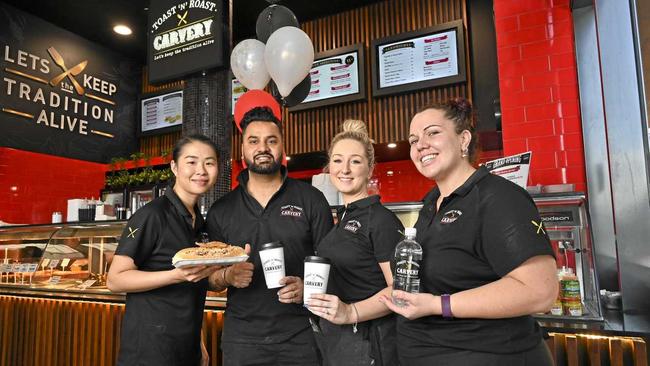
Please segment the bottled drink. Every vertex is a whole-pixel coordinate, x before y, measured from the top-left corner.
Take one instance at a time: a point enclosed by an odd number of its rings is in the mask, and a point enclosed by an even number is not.
[[[422,257],[422,247],[415,241],[416,233],[416,228],[405,228],[405,239],[399,242],[395,249],[395,269],[393,289],[413,293],[419,293],[420,289],[420,278],[419,274]],[[403,301],[393,298],[393,302],[397,305],[402,306],[406,305]]]

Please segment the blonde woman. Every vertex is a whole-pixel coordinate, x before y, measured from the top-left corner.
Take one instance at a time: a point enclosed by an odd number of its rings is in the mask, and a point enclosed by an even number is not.
[[[378,300],[381,294],[389,294],[393,279],[390,264],[395,246],[401,239],[403,227],[398,218],[381,204],[379,195],[368,195],[367,187],[374,168],[374,149],[364,122],[356,120],[346,120],[342,126],[342,131],[333,138],[329,151],[329,176],[334,185],[342,194],[345,205],[338,210],[338,223],[323,239],[317,248],[317,255],[331,259],[332,263],[327,294],[313,295],[308,303],[309,310],[321,318],[314,326],[316,339],[324,359],[324,365],[350,366],[355,365],[397,365],[395,342],[395,319],[388,308]]]

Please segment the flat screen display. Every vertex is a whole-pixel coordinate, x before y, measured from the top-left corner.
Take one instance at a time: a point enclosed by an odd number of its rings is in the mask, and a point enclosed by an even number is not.
[[[151,134],[166,133],[176,129],[180,129],[183,121],[183,90],[177,91],[141,99],[141,117],[140,130],[141,134]]]
[[[429,28],[372,41],[373,59],[373,96],[379,96],[393,94],[466,81],[465,73],[463,26],[461,21],[454,21]]]
[[[339,48],[316,54],[310,71],[311,83],[310,91],[306,99],[299,105],[289,108],[289,111],[294,111],[353,101],[366,99],[364,66],[365,62],[364,48],[362,44],[357,44],[352,46]]]

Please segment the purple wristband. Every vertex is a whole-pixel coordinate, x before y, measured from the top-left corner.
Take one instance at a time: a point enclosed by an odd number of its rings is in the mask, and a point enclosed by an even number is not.
[[[448,294],[444,294],[440,296],[441,298],[441,303],[442,317],[446,319],[452,319],[453,315],[451,310],[450,299],[450,295]]]

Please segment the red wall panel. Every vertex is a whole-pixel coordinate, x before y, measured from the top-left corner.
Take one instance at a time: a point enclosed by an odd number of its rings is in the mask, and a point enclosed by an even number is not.
[[[0,147],[0,220],[9,223],[35,224],[51,222],[52,211],[59,211],[63,213],[64,221],[67,213],[67,200],[72,198],[97,197],[104,184],[104,177],[107,168],[105,164],[95,163]]]
[[[498,62],[500,82],[504,156],[533,150],[529,185],[574,183],[578,191],[586,191],[586,179],[578,94],[577,74],[571,13],[568,0],[494,0],[494,7]]]

